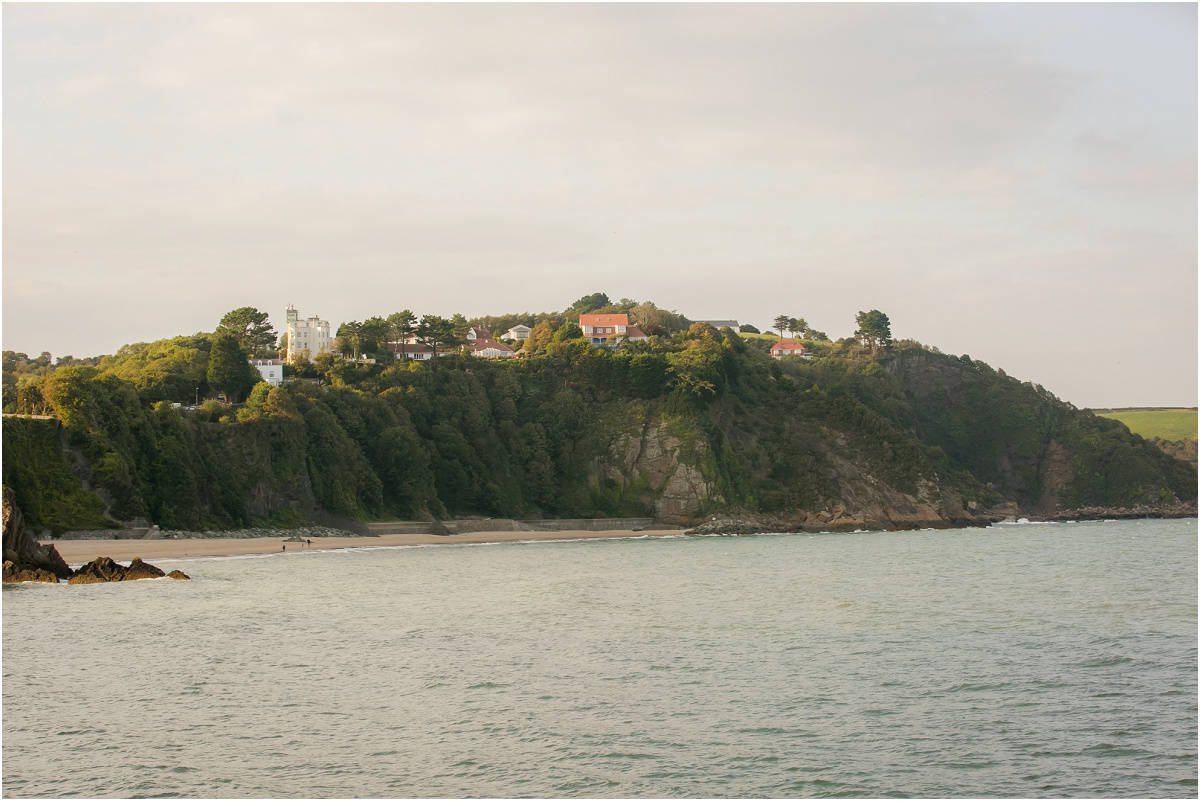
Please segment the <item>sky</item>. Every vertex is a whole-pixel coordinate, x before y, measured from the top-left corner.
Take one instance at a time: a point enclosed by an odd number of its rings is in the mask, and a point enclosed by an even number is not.
[[[3,349],[79,357],[111,353],[124,344],[212,330],[233,307],[259,307],[282,330],[286,304],[334,323],[397,312],[474,316],[561,310],[593,291],[652,302],[695,319],[734,319],[766,329],[778,314],[802,318],[834,339],[854,333],[856,312],[879,308],[890,317],[893,335],[987,362],[1081,407],[1197,405],[1197,6],[1193,4],[5,4],[3,8]]]

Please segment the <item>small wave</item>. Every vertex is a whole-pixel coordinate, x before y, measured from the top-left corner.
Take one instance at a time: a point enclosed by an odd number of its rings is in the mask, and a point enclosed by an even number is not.
[[[1111,657],[1105,657],[1086,661],[1080,664],[1080,667],[1088,668],[1105,667],[1109,667],[1131,663],[1134,661],[1132,658],[1123,656],[1115,656]]]
[[[603,754],[598,758],[605,759],[619,759],[642,760],[657,760],[662,758],[660,755],[634,752],[630,753],[618,752],[610,752],[612,753]]]
[[[1090,754],[1108,757],[1115,757],[1138,756],[1145,755],[1150,753],[1142,749],[1120,746],[1109,743],[1101,743],[1084,749],[1083,754]]]
[[[1007,683],[993,684],[976,684],[964,683],[948,688],[945,692],[984,692],[1002,689],[1008,686]]]

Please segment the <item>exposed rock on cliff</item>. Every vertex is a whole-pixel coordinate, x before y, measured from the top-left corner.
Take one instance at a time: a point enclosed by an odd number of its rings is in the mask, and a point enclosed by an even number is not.
[[[607,479],[616,482],[624,491],[636,493],[644,507],[653,508],[655,519],[682,523],[695,518],[706,500],[722,500],[702,468],[707,452],[707,444],[698,437],[686,444],[665,429],[658,420],[645,420],[638,436],[624,435],[617,438],[612,449],[614,463],[607,471]]]
[[[6,485],[3,489],[3,555],[4,559],[3,582],[42,581],[54,581],[71,577],[72,571],[53,546],[42,546],[25,528],[22,514],[13,502],[11,491]]]

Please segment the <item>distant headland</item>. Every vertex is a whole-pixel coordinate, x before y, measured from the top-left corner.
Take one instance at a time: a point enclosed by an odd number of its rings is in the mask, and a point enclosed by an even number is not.
[[[291,309],[282,339],[257,308],[235,308],[212,331],[123,347],[114,355],[84,360],[4,352],[4,482],[32,531],[45,538],[80,530],[222,531],[319,526],[359,534],[370,524],[406,520],[441,526],[466,517],[523,520],[639,518],[681,528],[722,525],[737,530],[846,530],[981,525],[1012,514],[1060,519],[1127,516],[1185,516],[1196,514],[1195,410],[1191,410],[1192,449],[1134,432],[1118,411],[1099,416],[979,361],[891,335],[890,319],[878,309],[860,312],[853,335],[834,340],[797,317],[780,315],[769,332],[732,320],[694,321],[653,304],[594,293],[560,312],[508,314],[470,319],[398,312],[332,326]]]

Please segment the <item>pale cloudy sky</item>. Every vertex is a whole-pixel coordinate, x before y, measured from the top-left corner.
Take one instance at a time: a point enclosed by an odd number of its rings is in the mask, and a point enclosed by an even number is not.
[[[891,316],[893,333],[986,361],[1080,406],[1195,405],[1197,401],[1197,6],[1193,4],[940,5],[678,4],[455,5],[7,4],[3,8],[3,348],[80,356],[112,352],[120,345],[213,329],[225,310],[248,304],[269,312],[279,328],[287,302],[337,323],[395,311],[474,315],[562,309],[591,291],[652,301],[696,319],[733,318],[765,328],[778,313],[802,317],[834,338],[853,333],[855,311],[879,308]]]

